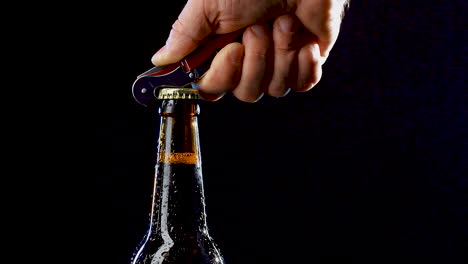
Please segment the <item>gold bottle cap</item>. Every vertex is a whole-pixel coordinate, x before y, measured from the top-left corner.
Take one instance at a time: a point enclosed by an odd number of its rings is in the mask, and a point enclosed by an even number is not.
[[[172,87],[165,87],[159,91],[158,98],[159,99],[199,99],[200,97],[199,93],[197,89],[190,88]]]

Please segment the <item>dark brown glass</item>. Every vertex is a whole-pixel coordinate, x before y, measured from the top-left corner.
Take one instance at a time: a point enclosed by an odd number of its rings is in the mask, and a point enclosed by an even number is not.
[[[206,220],[204,192],[201,165],[197,116],[199,112],[199,107],[196,100],[180,99],[167,99],[162,102],[159,112],[161,117],[161,121],[153,198],[149,229],[143,240],[131,260],[131,264],[217,264],[224,263],[223,257],[208,232]]]

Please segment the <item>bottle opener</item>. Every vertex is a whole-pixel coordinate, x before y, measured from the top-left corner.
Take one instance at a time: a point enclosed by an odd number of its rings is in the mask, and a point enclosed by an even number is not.
[[[193,52],[177,63],[163,66],[156,66],[141,74],[137,78],[134,82],[132,88],[133,95],[136,101],[144,106],[148,106],[157,103],[157,98],[160,89],[166,86],[173,86],[184,87],[191,86],[195,88],[197,87],[196,83],[209,69],[212,61],[218,51],[225,46],[238,38],[243,33],[243,29],[234,32],[217,36],[207,42],[206,45],[201,46]]]

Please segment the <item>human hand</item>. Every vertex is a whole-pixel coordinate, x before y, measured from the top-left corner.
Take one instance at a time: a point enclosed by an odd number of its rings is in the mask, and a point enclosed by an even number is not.
[[[242,44],[234,42],[221,49],[214,59],[209,70],[199,82],[201,94],[206,100],[217,100],[230,90],[241,101],[255,102],[265,93],[275,97],[285,96],[290,90],[299,91],[307,91],[318,83],[322,74],[322,67],[339,34],[343,11],[348,0],[189,0],[180,15],[173,25],[165,46],[152,57],[153,64],[160,66],[177,62],[197,48],[201,43],[211,35],[228,33],[245,28],[242,38]]]

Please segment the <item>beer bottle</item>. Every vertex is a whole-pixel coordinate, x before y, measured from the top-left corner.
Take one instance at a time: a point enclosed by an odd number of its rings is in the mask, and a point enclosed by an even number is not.
[[[161,121],[155,175],[154,188],[149,227],[143,240],[132,257],[131,264],[214,264],[224,263],[223,257],[209,234],[206,219],[205,207],[197,117],[200,110],[197,102],[199,98],[198,89],[169,87],[159,90],[159,97],[162,101],[159,111]]]

